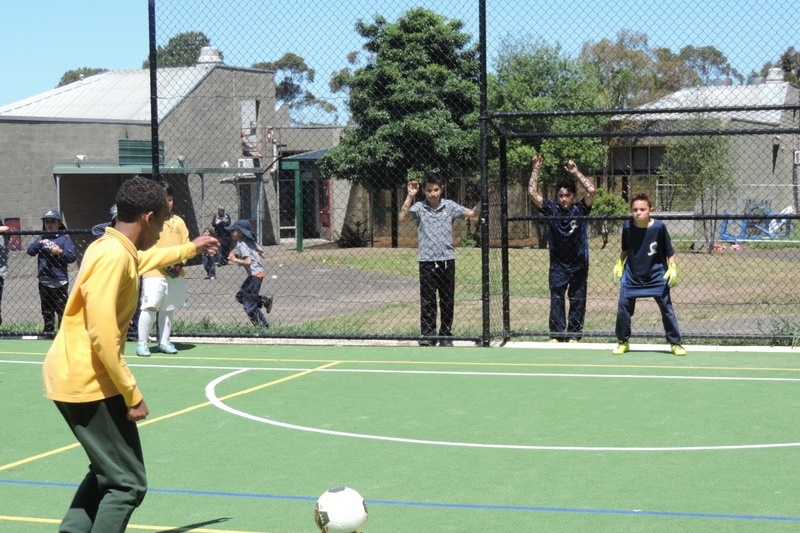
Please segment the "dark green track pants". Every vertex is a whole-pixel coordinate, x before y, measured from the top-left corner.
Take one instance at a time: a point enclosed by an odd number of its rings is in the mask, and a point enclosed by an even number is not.
[[[87,403],[68,403],[56,401],[56,405],[89,458],[89,471],[79,487],[58,531],[62,533],[123,533],[133,512],[143,501],[146,491],[146,473],[137,425],[127,419],[127,408],[121,395],[100,401]]]

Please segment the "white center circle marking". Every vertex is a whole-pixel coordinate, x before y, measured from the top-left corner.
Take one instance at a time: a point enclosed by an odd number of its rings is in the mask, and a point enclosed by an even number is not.
[[[224,411],[237,416],[254,421],[288,429],[336,436],[394,442],[430,445],[472,448],[497,449],[559,451],[652,452],[687,451],[732,450],[781,448],[800,447],[800,442],[728,445],[694,446],[650,447],[565,446],[515,445],[488,443],[478,443],[415,439],[337,431],[292,424],[254,415],[231,407],[224,403],[216,393],[216,387],[225,380],[248,371],[251,369],[243,368],[219,377],[208,384],[205,390],[206,396],[210,403]]]

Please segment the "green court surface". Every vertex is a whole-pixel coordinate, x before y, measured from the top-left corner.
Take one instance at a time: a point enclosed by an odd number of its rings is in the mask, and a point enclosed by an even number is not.
[[[128,531],[314,533],[313,510],[315,499],[328,488],[346,484],[366,497],[370,513],[366,533],[505,532],[787,532],[800,530],[800,353],[777,349],[727,350],[689,346],[689,356],[676,358],[660,347],[636,347],[621,358],[610,355],[611,345],[568,345],[532,344],[498,348],[199,344],[177,341],[178,355],[153,354],[150,358],[127,357],[150,409],[150,417],[140,424],[150,487],[143,505],[133,515]],[[2,340],[0,344],[0,532],[26,533],[54,532],[87,468],[87,460],[52,403],[42,396],[41,365],[49,342]]]

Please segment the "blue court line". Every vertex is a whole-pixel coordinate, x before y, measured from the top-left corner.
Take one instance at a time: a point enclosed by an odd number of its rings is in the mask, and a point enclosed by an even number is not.
[[[800,522],[800,517],[736,514],[633,510],[625,510],[532,506],[422,502],[370,499],[366,498],[367,505],[379,505],[467,510],[533,512],[606,515],[708,519],[784,522]],[[224,497],[253,499],[302,501],[315,502],[317,497],[218,491],[201,491],[193,490],[148,488],[148,492],[155,493],[195,496]],[[12,485],[35,486],[77,489],[78,484],[74,483],[45,482],[26,480],[12,480],[0,479],[0,485]]]

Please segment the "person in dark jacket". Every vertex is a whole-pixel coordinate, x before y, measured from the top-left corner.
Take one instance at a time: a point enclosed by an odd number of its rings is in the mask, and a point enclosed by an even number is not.
[[[0,304],[1,306],[4,283],[6,277],[8,273],[8,236],[4,234],[10,229],[5,224],[4,220],[0,216]],[[2,323],[2,315],[0,311],[0,326]]]
[[[76,253],[70,237],[62,232],[67,229],[63,222],[62,214],[56,210],[47,210],[42,217],[43,225],[43,234],[34,240],[27,250],[29,256],[38,256],[38,270],[39,290],[44,327],[43,332],[46,337],[53,337],[55,333],[55,320],[57,314],[59,325],[61,324],[69,290],[68,265],[76,261]]]
[[[117,207],[115,203],[110,209],[109,212],[111,218],[109,222],[98,223],[92,227],[91,231],[93,236],[100,237],[104,235],[105,229],[107,227],[114,227],[116,222],[117,216]]]
[[[223,266],[228,264],[228,258],[232,245],[232,239],[231,232],[226,228],[232,224],[231,216],[225,212],[224,206],[220,205],[217,208],[217,214],[214,215],[211,225],[217,238],[220,243],[219,260],[218,265]]]

